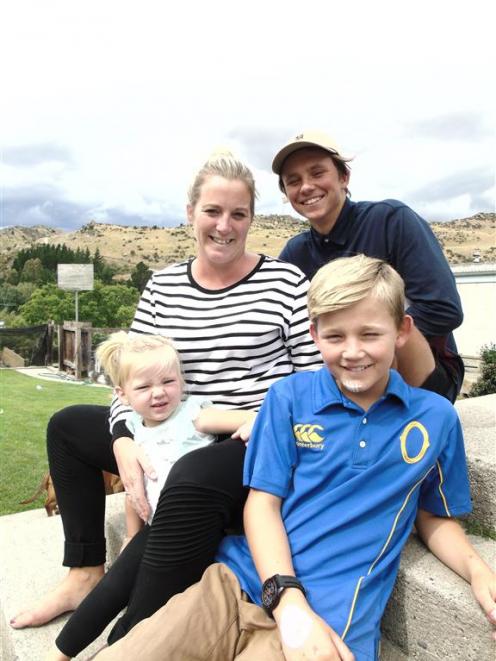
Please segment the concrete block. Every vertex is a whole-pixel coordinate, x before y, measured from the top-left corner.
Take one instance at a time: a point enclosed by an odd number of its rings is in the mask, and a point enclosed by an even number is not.
[[[496,394],[456,401],[456,408],[461,421],[464,432],[468,467],[473,505],[473,512],[469,520],[477,523],[490,532],[496,533],[496,458]]]
[[[401,650],[385,637],[383,637],[381,641],[380,652],[380,661],[409,661],[408,657]]]
[[[15,368],[22,368],[25,366],[25,362],[24,358],[12,350],[7,347],[3,347],[1,357],[1,361],[6,367]]]
[[[470,586],[435,558],[413,534],[404,550],[398,578],[382,622],[383,637],[387,638],[387,645],[398,648],[407,658],[423,661],[495,661],[495,647],[491,632],[492,628],[472,595]],[[487,563],[494,567],[496,559],[496,542],[471,536],[471,542]]]
[[[42,627],[19,630],[12,629],[8,623],[11,617],[22,608],[30,605],[54,586],[66,575],[67,568],[61,566],[63,549],[63,533],[60,516],[47,517],[44,508],[23,513],[0,517],[0,615],[0,658],[4,661],[30,661],[42,659],[69,616],[65,615]],[[124,535],[124,493],[107,497],[106,535],[109,549],[108,558],[116,558]],[[104,645],[110,626],[87,650],[76,657],[81,660],[87,659]]]

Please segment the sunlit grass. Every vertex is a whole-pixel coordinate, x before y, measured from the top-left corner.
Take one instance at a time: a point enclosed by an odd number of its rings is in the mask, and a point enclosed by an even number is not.
[[[44,499],[41,495],[36,501],[28,505],[20,505],[19,502],[31,496],[35,491],[48,468],[45,445],[45,437],[47,422],[53,413],[71,404],[94,404],[107,405],[110,401],[110,389],[81,384],[48,381],[24,375],[8,369],[0,369],[0,515],[16,512],[43,506]]]

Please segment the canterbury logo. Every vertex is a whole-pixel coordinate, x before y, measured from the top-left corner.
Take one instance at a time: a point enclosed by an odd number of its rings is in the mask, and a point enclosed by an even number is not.
[[[297,440],[297,441],[307,443],[321,443],[324,439],[324,437],[320,436],[318,432],[319,431],[323,432],[324,430],[322,426],[314,424],[296,424],[293,428],[294,434]]]
[[[404,461],[409,464],[413,464],[419,462],[424,456],[430,445],[429,439],[429,435],[425,427],[419,422],[412,420],[404,429],[400,436],[400,443],[402,456]],[[423,442],[419,452],[414,456],[409,456],[407,445],[409,435],[413,429],[417,429],[421,433]]]

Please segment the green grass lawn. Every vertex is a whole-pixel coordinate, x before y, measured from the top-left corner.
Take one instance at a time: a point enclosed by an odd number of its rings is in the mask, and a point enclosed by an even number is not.
[[[43,506],[44,500],[43,496],[28,505],[19,505],[20,501],[30,497],[35,491],[48,468],[45,445],[45,435],[47,422],[53,413],[71,404],[94,404],[107,405],[110,401],[111,390],[107,388],[45,380],[24,375],[8,369],[0,369],[0,515],[12,513]]]

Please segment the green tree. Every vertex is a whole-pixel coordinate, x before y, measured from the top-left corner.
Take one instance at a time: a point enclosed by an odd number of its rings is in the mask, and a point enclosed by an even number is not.
[[[99,279],[106,284],[111,284],[115,270],[106,263],[101,255],[99,248],[97,247],[95,251],[93,259],[95,279]]]
[[[96,280],[94,290],[80,293],[78,300],[79,321],[90,321],[94,327],[128,327],[132,320],[139,297],[139,292],[135,289],[125,285],[106,285]],[[56,323],[61,323],[65,320],[73,320],[75,316],[75,293],[59,289],[56,285],[48,284],[35,290],[29,300],[19,308],[19,312],[29,325],[38,325],[53,319]]]
[[[28,282],[32,282],[38,284],[42,284],[44,280],[45,276],[45,270],[41,261],[39,258],[33,258],[27,260],[24,264],[20,276],[20,281]]]
[[[12,268],[7,272],[6,279],[6,280],[9,284],[16,285],[19,283],[19,273],[17,269],[13,268]]]
[[[0,287],[0,308],[4,308],[10,312],[16,312],[20,305],[24,304],[31,296],[36,287],[35,283],[27,282],[23,282],[16,286],[10,284],[5,281]]]
[[[130,284],[135,288],[141,293],[144,289],[146,285],[152,274],[152,270],[141,260],[135,267],[131,273],[130,280]]]
[[[472,387],[470,391],[470,396],[478,396],[496,393],[496,343],[491,343],[481,348],[481,375],[477,382]]]
[[[6,282],[0,286],[0,308],[5,309],[10,312],[15,311],[22,302],[21,295],[17,287]]]
[[[20,315],[9,311],[5,308],[6,309],[0,309],[0,320],[4,322],[4,326],[7,328],[18,328],[25,327],[29,325],[27,321]]]
[[[98,327],[128,327],[132,320],[137,303],[139,299],[139,291],[124,285],[106,285],[98,281],[95,281],[94,291],[84,292],[80,295],[80,319],[92,322],[93,326]]]
[[[54,284],[47,284],[35,290],[29,300],[19,308],[19,313],[22,315],[29,325],[36,325],[46,323],[50,320],[54,320],[57,323],[61,323],[65,320],[69,320],[74,319],[75,313],[74,293],[60,289]]]

